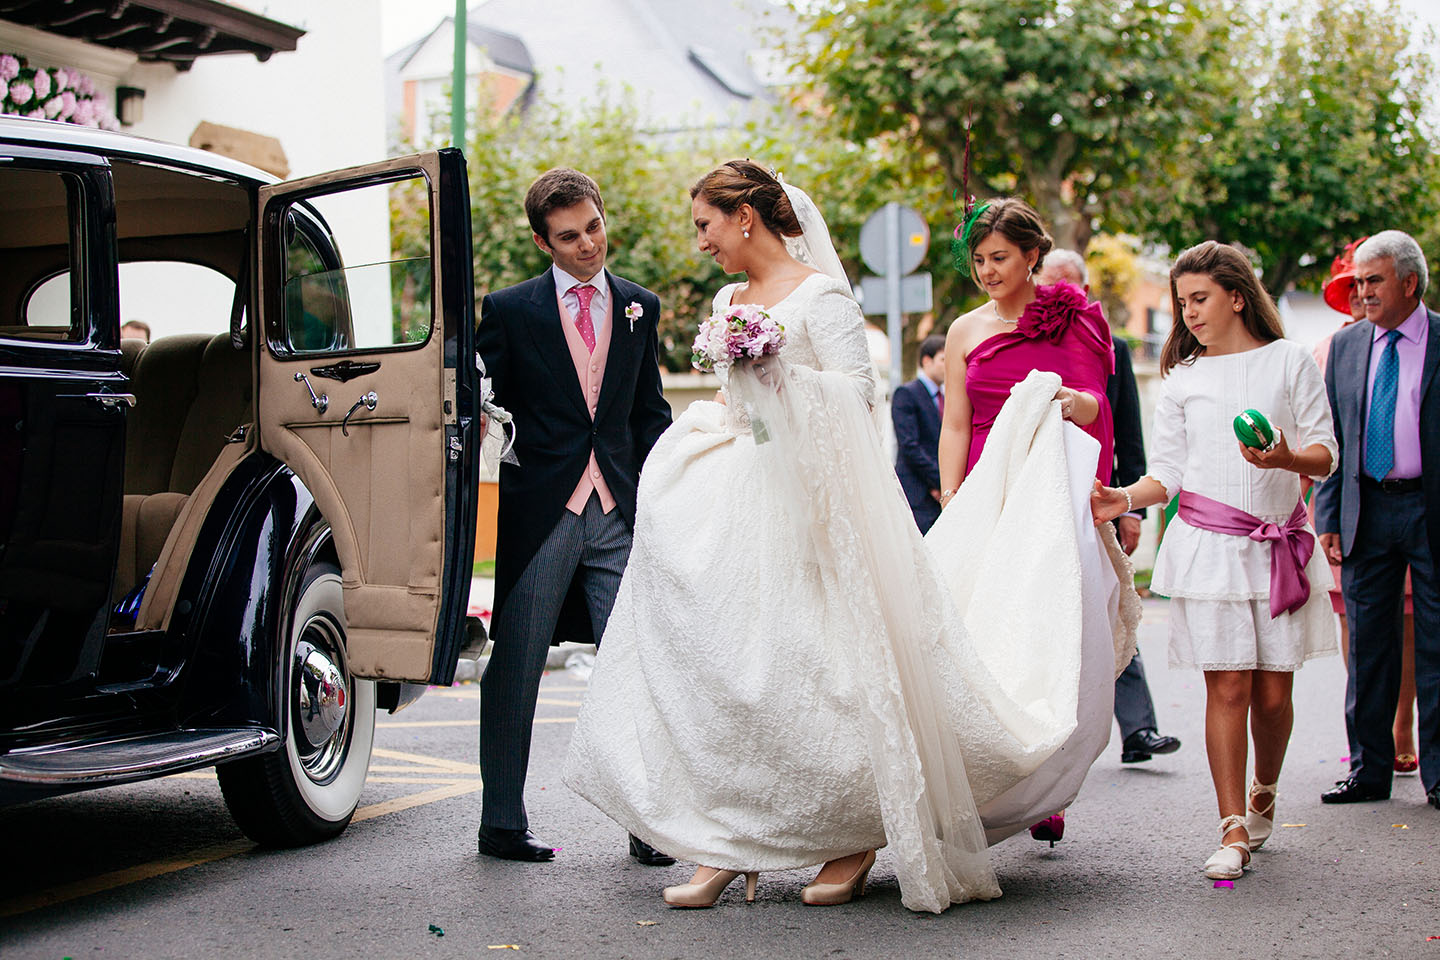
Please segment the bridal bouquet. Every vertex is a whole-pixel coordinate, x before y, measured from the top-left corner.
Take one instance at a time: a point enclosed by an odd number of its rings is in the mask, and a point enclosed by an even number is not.
[[[778,353],[785,343],[784,327],[758,305],[734,305],[713,314],[700,324],[692,349],[692,365],[701,371],[709,371],[717,364],[743,358],[757,358]]]

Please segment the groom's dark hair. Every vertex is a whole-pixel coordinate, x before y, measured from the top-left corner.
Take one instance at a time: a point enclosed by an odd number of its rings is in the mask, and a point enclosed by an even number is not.
[[[593,201],[602,218],[605,214],[605,207],[597,183],[582,172],[569,168],[555,168],[545,172],[531,184],[526,194],[524,204],[527,217],[533,232],[549,243],[547,218],[550,212],[572,206],[588,199]]]

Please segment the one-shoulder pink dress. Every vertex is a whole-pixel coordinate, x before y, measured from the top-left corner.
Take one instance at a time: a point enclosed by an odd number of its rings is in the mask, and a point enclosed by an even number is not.
[[[992,426],[1012,388],[1033,370],[1058,373],[1065,387],[1091,394],[1099,401],[1099,417],[1084,427],[1101,445],[1095,476],[1108,485],[1113,467],[1113,416],[1105,390],[1108,377],[1113,373],[1115,360],[1109,326],[1098,303],[1090,303],[1080,288],[1063,282],[1037,288],[1037,295],[1022,314],[1014,328],[981,341],[968,357],[965,388],[972,407],[972,433],[966,469],[967,476],[979,459]]]

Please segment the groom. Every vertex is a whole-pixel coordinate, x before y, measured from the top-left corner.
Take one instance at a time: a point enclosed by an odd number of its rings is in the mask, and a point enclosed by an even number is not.
[[[501,465],[492,655],[481,682],[480,763],[484,785],[478,844],[480,853],[509,860],[547,861],[555,852],[530,834],[523,798],[537,695],[549,646],[563,638],[599,643],[612,608],[631,547],[638,479],[643,461],[672,418],[658,377],[658,296],[605,270],[607,245],[604,203],[595,181],[574,169],[556,168],[540,176],[526,193],[525,208],[535,242],[554,264],[538,277],[485,296],[476,340],[497,400],[514,415],[516,460]],[[675,862],[631,836],[630,854],[646,865],[668,865]]]

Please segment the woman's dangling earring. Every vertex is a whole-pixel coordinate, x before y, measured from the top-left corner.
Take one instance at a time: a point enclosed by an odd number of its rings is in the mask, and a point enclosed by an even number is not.
[[[1031,281],[1034,275],[1034,269],[1033,265],[1027,268],[1027,282]]]

